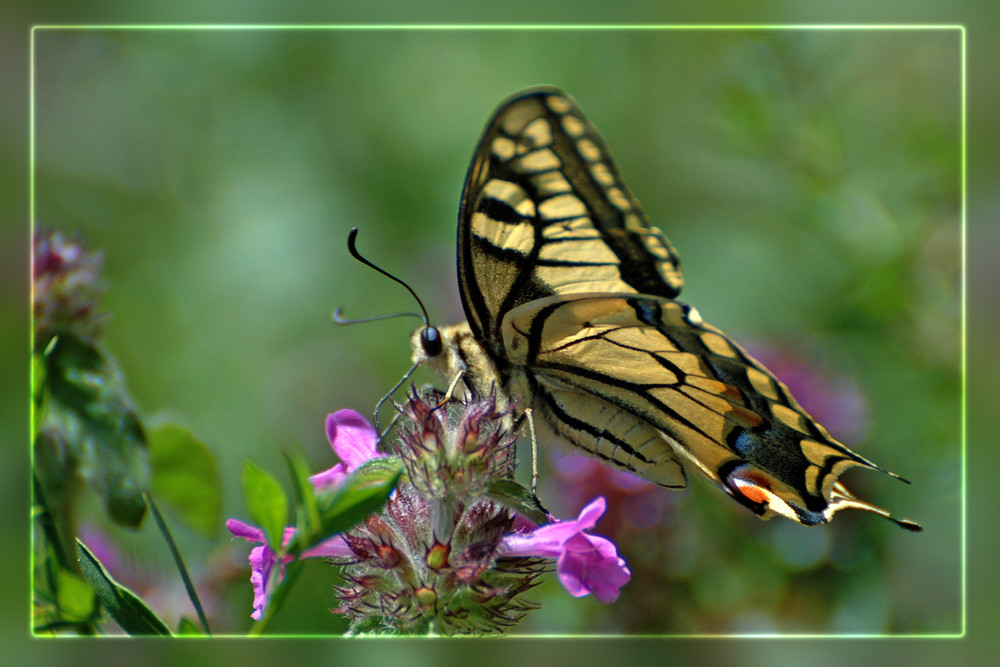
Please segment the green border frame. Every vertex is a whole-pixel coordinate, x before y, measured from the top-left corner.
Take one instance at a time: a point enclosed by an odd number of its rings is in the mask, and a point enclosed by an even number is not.
[[[655,24],[380,24],[374,23],[314,25],[310,24],[96,24],[39,24],[31,27],[29,54],[29,161],[28,169],[29,197],[29,252],[35,226],[35,80],[36,32],[61,30],[238,31],[507,31],[641,31],[674,30],[711,31],[766,30],[789,31],[801,30],[922,31],[957,31],[961,34],[960,135],[960,241],[961,263],[960,286],[960,401],[961,509],[960,630],[956,633],[843,634],[827,633],[678,634],[628,635],[621,638],[798,639],[912,639],[965,638],[968,624],[968,455],[967,448],[968,348],[967,303],[968,287],[967,212],[968,155],[967,151],[968,111],[967,30],[964,24]],[[510,637],[518,639],[548,639],[573,638],[615,639],[615,636],[579,634],[567,635],[516,635]],[[34,341],[34,320],[29,301],[29,359]],[[29,601],[34,590],[33,552],[29,561]],[[306,638],[329,639],[329,636],[305,635],[282,635],[281,638]],[[35,414],[30,408],[29,439],[35,428]],[[32,367],[29,379],[29,397],[36,370]],[[29,515],[28,534],[34,539],[32,520]],[[213,637],[241,637],[245,635],[219,635]],[[32,466],[34,453],[29,451]]]

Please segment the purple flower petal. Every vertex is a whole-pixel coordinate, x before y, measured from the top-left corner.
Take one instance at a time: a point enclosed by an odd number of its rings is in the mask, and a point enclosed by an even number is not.
[[[249,561],[251,568],[251,583],[254,592],[253,611],[250,617],[259,621],[271,593],[267,586],[273,569],[277,565],[281,568],[275,583],[280,583],[284,575],[284,564],[292,560],[292,556],[285,556],[279,565],[276,554],[266,545],[264,532],[256,527],[235,519],[226,520],[227,527],[234,536],[263,544],[250,550]],[[301,554],[301,558],[324,557],[339,557],[352,556],[353,552],[343,537],[336,535],[306,550]],[[292,527],[285,527],[282,544],[287,545],[294,536],[296,530]]]
[[[245,523],[236,519],[228,519],[226,522],[227,529],[232,533],[234,537],[241,537],[248,540],[256,542],[265,542],[264,532],[260,529],[254,526]]]
[[[619,589],[630,580],[631,574],[623,559],[618,556],[615,544],[604,538],[590,535],[583,532],[593,527],[606,509],[605,498],[599,497],[582,509],[576,520],[558,521],[537,528],[527,533],[516,533],[505,536],[498,547],[498,556],[537,556],[556,559],[559,580],[569,593],[575,597],[581,597],[593,592],[599,601],[607,603],[614,602],[619,596]]]
[[[606,500],[602,497],[598,497],[588,505],[583,508],[580,513],[576,522],[580,530],[588,530],[594,527],[597,521],[604,513],[606,509]]]
[[[352,470],[371,458],[380,456],[376,450],[378,438],[375,430],[362,415],[353,410],[345,409],[328,416],[326,424],[327,435],[333,449],[340,459]]]
[[[302,552],[302,557],[306,558],[321,557],[349,557],[355,555],[348,543],[342,535],[336,535]]]
[[[326,470],[308,478],[317,492],[336,487],[355,469],[366,461],[385,455],[377,451],[377,433],[362,415],[350,409],[344,409],[328,416],[326,423],[327,436],[331,446],[341,462]]]
[[[505,537],[499,546],[502,555],[518,556],[527,555],[556,558],[562,554],[564,543],[576,534],[594,527],[597,520],[605,511],[606,503],[603,497],[599,497],[582,509],[577,519],[561,521],[557,520],[534,529],[528,533],[514,533]]]
[[[339,486],[348,475],[347,466],[343,463],[338,463],[327,470],[313,475],[308,478],[317,493]]]
[[[250,550],[249,561],[251,568],[251,583],[254,593],[253,610],[251,617],[255,620],[259,620],[269,597],[267,586],[272,569],[277,563],[277,556],[265,543]],[[235,519],[226,520],[226,526],[235,537],[240,537],[252,542],[266,543],[265,533],[259,528]],[[283,534],[283,545],[287,544],[294,535],[295,529],[291,527],[286,527]],[[288,561],[291,557],[285,557],[281,564],[281,568],[277,581],[283,577],[284,563]]]
[[[249,562],[251,566],[251,575],[250,580],[254,592],[253,609],[251,616],[254,620],[260,620],[269,597],[266,585],[270,577],[270,573],[276,562],[275,554],[265,546],[257,546],[252,549],[249,556]],[[278,576],[278,581],[283,578],[283,564]]]
[[[631,574],[623,559],[619,557],[614,544],[604,538],[580,533],[567,541],[564,552],[557,561],[557,572],[560,581],[570,594],[577,598],[593,592],[598,600],[604,603],[612,603],[618,599],[621,587],[630,580]]]

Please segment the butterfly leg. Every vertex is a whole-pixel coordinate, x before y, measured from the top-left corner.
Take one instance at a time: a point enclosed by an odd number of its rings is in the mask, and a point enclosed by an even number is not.
[[[378,402],[375,407],[373,415],[376,429],[380,434],[380,439],[383,439],[388,432],[392,429],[402,412],[402,408],[391,398],[392,394],[401,387],[417,368],[419,364],[414,364],[404,375]],[[380,426],[380,412],[383,404],[389,401],[395,409],[397,413],[388,427],[383,431]]]
[[[538,500],[537,495],[538,468],[537,461],[537,442],[532,410],[531,408],[526,408],[523,414],[523,416],[527,422],[529,430],[531,442],[531,457],[532,465],[531,488],[531,492],[536,501]]]
[[[442,403],[447,403],[451,399],[456,388],[459,382],[463,379],[465,374],[464,371],[458,371],[454,377],[451,381],[447,390],[444,396]]]

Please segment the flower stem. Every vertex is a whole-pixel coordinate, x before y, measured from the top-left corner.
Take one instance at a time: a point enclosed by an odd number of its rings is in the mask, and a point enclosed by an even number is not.
[[[206,635],[211,636],[211,630],[206,616],[184,562],[170,531],[163,518],[148,492],[143,492],[142,496],[153,517],[171,552],[190,599]]]

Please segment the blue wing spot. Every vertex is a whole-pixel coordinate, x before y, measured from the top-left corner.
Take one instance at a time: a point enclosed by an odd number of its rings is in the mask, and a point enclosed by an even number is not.
[[[727,439],[731,449],[739,454],[745,459],[751,458],[752,454],[757,449],[758,444],[750,433],[746,429],[740,428],[735,428],[729,435]]]
[[[655,301],[647,299],[628,299],[628,302],[635,312],[639,320],[643,323],[654,327],[662,321],[662,309],[659,303]]]

